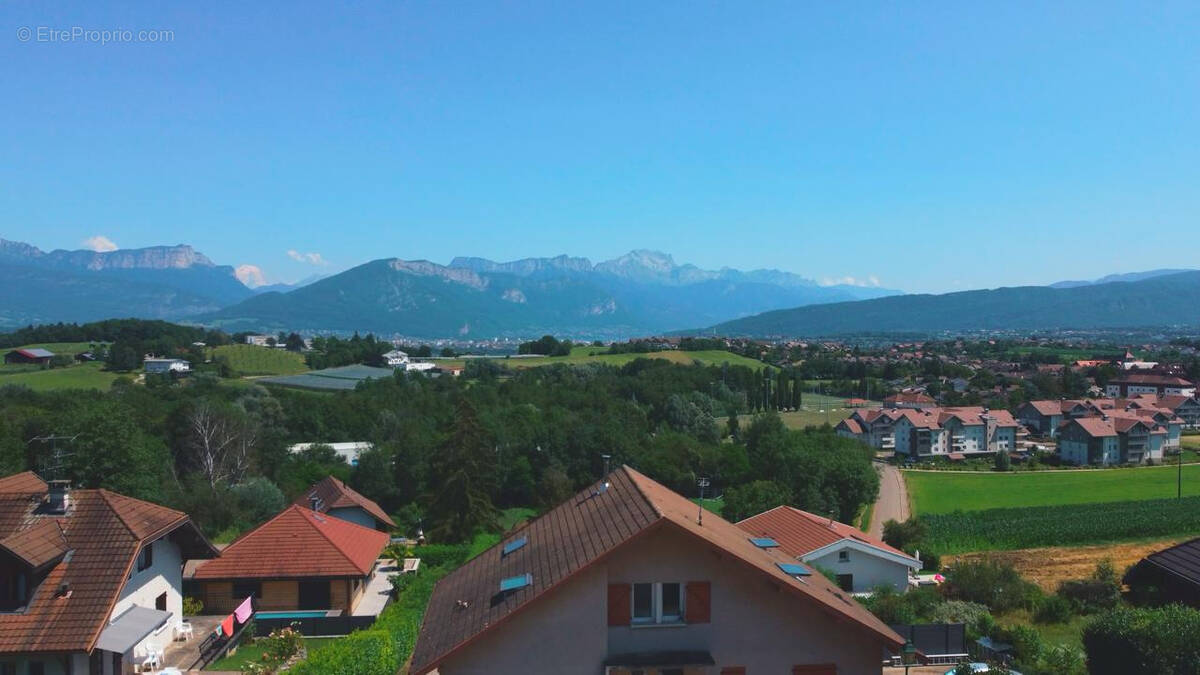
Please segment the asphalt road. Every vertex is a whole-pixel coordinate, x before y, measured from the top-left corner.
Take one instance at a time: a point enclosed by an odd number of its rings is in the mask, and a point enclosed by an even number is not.
[[[908,496],[905,483],[899,469],[894,465],[883,463],[875,463],[876,469],[880,475],[880,487],[879,496],[874,507],[868,534],[882,538],[883,524],[888,520],[896,520],[902,522],[910,517]]]

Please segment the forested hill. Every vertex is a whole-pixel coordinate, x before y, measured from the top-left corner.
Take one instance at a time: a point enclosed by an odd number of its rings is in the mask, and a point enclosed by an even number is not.
[[[1200,304],[1200,272],[1191,271],[1132,282],[1117,282],[1070,288],[1020,287],[968,291],[937,295],[908,295],[853,302],[845,302],[772,311],[715,325],[701,332],[742,336],[822,336],[866,332],[915,332],[1023,329],[1151,327],[1200,324],[1196,309]]]

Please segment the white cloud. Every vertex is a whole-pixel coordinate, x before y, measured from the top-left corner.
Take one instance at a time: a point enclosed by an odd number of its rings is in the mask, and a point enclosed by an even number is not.
[[[824,277],[821,281],[821,286],[844,285],[866,287],[877,287],[881,284],[877,276],[871,275],[863,278],[851,276],[846,276],[838,278]]]
[[[307,253],[303,253],[294,249],[290,249],[285,253],[292,259],[298,262],[306,263],[318,266],[326,266],[330,263],[324,259],[320,253],[311,252]]]
[[[83,240],[81,243],[86,249],[98,252],[107,252],[116,250],[119,248],[112,240],[105,236],[101,235],[96,235]]]
[[[250,288],[256,288],[267,284],[266,280],[262,270],[258,266],[250,264],[241,264],[235,270],[235,276],[245,285]]]

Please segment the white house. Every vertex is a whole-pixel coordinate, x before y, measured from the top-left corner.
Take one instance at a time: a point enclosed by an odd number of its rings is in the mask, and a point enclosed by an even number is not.
[[[245,338],[245,344],[256,346],[265,347],[271,346],[270,341],[275,338],[275,336],[267,335],[247,335]]]
[[[190,364],[187,360],[174,358],[145,358],[144,361],[145,372],[149,374],[185,373],[190,371]]]
[[[383,354],[381,358],[386,365],[393,368],[405,366],[409,363],[409,357],[406,352],[399,350],[392,350]]]
[[[349,464],[357,465],[360,454],[373,448],[373,444],[370,442],[342,442],[320,443],[307,442],[305,443],[297,443],[289,446],[289,452],[293,454],[297,454],[314,446],[321,445],[328,446],[345,461]]]
[[[890,586],[902,592],[909,588],[910,577],[922,568],[921,561],[851,526],[789,506],[780,506],[741,521],[737,524],[752,537],[752,542],[761,547],[774,548],[803,562],[834,573],[841,589],[855,593],[866,593],[880,586]]]
[[[91,489],[71,490],[63,481],[44,482],[30,471],[0,479],[0,673],[66,675],[70,674],[113,675],[126,673],[143,664],[152,644],[163,648],[171,642],[176,622],[182,619],[182,558],[213,558],[218,554],[184,513],[104,490]]]

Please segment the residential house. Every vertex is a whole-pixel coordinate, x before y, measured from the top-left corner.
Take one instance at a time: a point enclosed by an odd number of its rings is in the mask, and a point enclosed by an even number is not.
[[[1036,401],[1029,401],[1020,406],[1017,411],[1017,419],[1035,435],[1052,438],[1056,436],[1064,417],[1063,402],[1059,400],[1038,400]]]
[[[15,349],[6,353],[4,360],[6,364],[28,364],[49,365],[55,354],[48,350],[40,348],[24,348],[22,349]]]
[[[1110,398],[1126,398],[1135,396],[1139,394],[1152,394],[1158,396],[1181,396],[1192,397],[1196,396],[1196,385],[1190,381],[1179,377],[1166,375],[1133,373],[1135,374],[1123,374],[1109,381],[1106,385],[1106,396]]]
[[[392,350],[383,354],[381,357],[385,365],[393,368],[406,366],[409,362],[409,357],[406,352],[399,350]]]
[[[629,468],[623,467],[513,533],[438,582],[428,603],[409,670],[412,675],[462,675],[516,673],[567,675],[716,675],[720,673],[806,673],[812,675],[861,675],[882,673],[882,654],[902,647],[902,638],[810,566],[777,549],[757,546],[747,532]]]
[[[0,479],[0,673],[18,675],[59,674],[117,675],[129,672],[146,657],[149,644],[167,645],[173,637],[174,622],[182,618],[181,569],[183,558],[214,558],[216,551],[184,513],[101,489],[72,489],[63,481],[44,482],[30,471]]]
[[[171,374],[186,373],[190,371],[190,364],[187,360],[174,358],[153,358],[149,357],[144,359],[144,366],[146,374]]]
[[[294,504],[366,527],[383,532],[389,532],[395,528],[395,523],[379,505],[351,488],[335,476],[328,476],[305,491],[295,500]]]
[[[1176,396],[1162,396],[1157,399],[1157,406],[1171,411],[1181,420],[1183,427],[1191,429],[1200,428],[1200,401],[1194,396]]]
[[[1079,465],[1137,464],[1162,461],[1167,431],[1151,420],[1132,415],[1103,414],[1099,416],[1071,419],[1062,426],[1059,433],[1059,455],[1064,461]]]
[[[246,597],[254,596],[256,608],[263,610],[328,610],[351,614],[361,599],[379,558],[390,539],[386,533],[295,505],[290,505],[270,520],[238,538],[222,551],[220,557],[203,562],[195,568],[190,583],[208,611],[220,613],[233,611]]]
[[[1008,411],[998,410],[994,411],[981,407],[935,407],[924,409],[884,409],[856,411],[836,427],[835,431],[841,436],[855,438],[877,449],[887,449],[915,458],[945,456],[951,459],[960,459],[973,455],[1012,451],[1016,449],[1017,422]]]
[[[1127,572],[1123,581],[1136,594],[1148,591],[1157,595],[1160,600],[1181,603],[1200,609],[1200,537],[1151,554],[1142,559]]]
[[[245,335],[245,344],[256,346],[265,347],[273,346],[275,340],[276,340],[275,336],[267,335]]]
[[[890,408],[907,409],[915,409],[919,410],[931,408],[936,406],[936,401],[924,393],[916,392],[901,392],[885,397],[883,403],[884,407]]]
[[[921,561],[851,526],[789,506],[780,506],[738,522],[738,526],[753,536],[757,545],[774,548],[791,557],[821,569],[833,572],[842,590],[857,593],[867,593],[880,586],[889,586],[901,592],[908,591],[911,575],[922,569]]]

